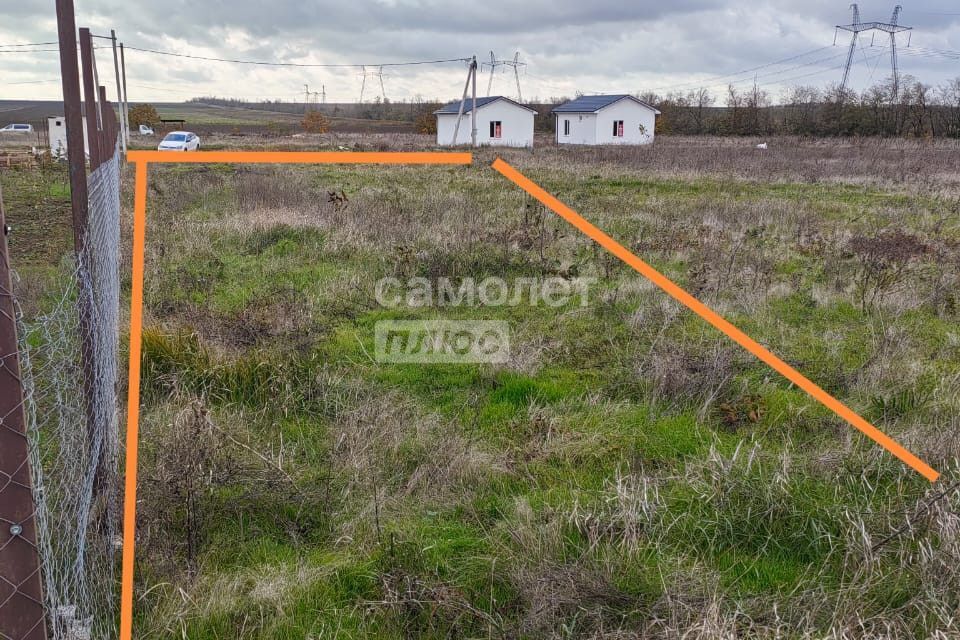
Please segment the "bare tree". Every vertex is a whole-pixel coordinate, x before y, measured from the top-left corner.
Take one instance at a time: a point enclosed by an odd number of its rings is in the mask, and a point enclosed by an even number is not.
[[[715,101],[714,97],[709,93],[708,89],[702,87],[692,91],[687,95],[687,100],[692,109],[693,115],[694,132],[701,135],[705,130],[705,118],[707,110],[712,107]]]

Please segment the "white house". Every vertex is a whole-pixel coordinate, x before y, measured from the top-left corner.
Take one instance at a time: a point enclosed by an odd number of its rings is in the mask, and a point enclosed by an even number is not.
[[[51,155],[56,158],[65,157],[67,148],[67,141],[65,119],[63,116],[52,116],[48,118],[48,141]],[[89,154],[86,118],[82,115],[83,137],[84,141],[85,153]]]
[[[532,147],[534,138],[534,119],[537,113],[535,110],[502,96],[477,97],[477,145],[524,147]],[[437,144],[441,146],[453,145],[458,113],[460,108],[460,101],[455,101],[434,112],[437,117]],[[471,140],[471,119],[472,99],[468,98],[464,104],[464,110],[457,135],[456,144],[469,144]]]
[[[661,113],[657,109],[630,95],[598,95],[596,96],[583,96],[554,108],[552,112],[556,117],[556,140],[558,144],[600,145],[605,144],[646,144],[654,141],[655,117]]]

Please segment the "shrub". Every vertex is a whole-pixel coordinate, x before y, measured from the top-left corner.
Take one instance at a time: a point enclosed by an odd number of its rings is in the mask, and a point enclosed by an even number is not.
[[[156,109],[151,104],[138,104],[129,109],[130,126],[136,128],[143,124],[152,127],[160,124],[160,118]]]
[[[929,252],[929,247],[917,237],[900,231],[882,233],[874,237],[856,236],[849,241],[847,248],[856,257],[858,264],[855,280],[860,297],[861,307],[865,311],[881,301],[885,295],[898,286],[903,286],[911,268],[921,257]]]
[[[437,132],[436,118],[431,113],[425,113],[418,116],[415,121],[415,126],[417,133],[424,134],[436,134]]]
[[[325,133],[329,131],[330,123],[327,117],[318,111],[309,111],[304,116],[302,122],[302,126],[305,131],[309,133]]]

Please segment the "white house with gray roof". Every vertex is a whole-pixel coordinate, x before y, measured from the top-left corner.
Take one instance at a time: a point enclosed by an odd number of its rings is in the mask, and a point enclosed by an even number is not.
[[[502,96],[477,97],[477,145],[524,147],[532,147],[534,138],[534,121],[537,111]],[[437,118],[437,144],[441,146],[450,146],[454,144],[470,144],[471,138],[471,119],[472,99],[468,98],[464,105],[464,109],[455,143],[454,138],[460,101],[453,102],[434,112]]]
[[[655,119],[660,113],[657,109],[630,95],[596,95],[594,96],[583,96],[554,108],[552,112],[556,118],[556,140],[558,144],[602,145],[609,144],[629,144],[634,145],[651,143],[654,139]]]

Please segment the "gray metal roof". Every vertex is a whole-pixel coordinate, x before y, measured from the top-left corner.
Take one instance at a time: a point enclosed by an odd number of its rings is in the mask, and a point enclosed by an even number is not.
[[[476,100],[478,110],[485,105],[500,100],[505,100],[515,105],[536,113],[536,111],[532,109],[503,96],[488,96],[484,97],[478,97]],[[444,106],[433,113],[438,114],[451,114],[455,115],[459,112],[461,100],[457,100]],[[464,104],[464,113],[470,113],[472,106],[472,100],[469,96]]]
[[[617,94],[613,95],[604,95],[582,96],[556,107],[551,111],[554,113],[592,113],[604,108],[622,99],[627,98],[651,109],[659,113],[655,108],[629,94]]]

